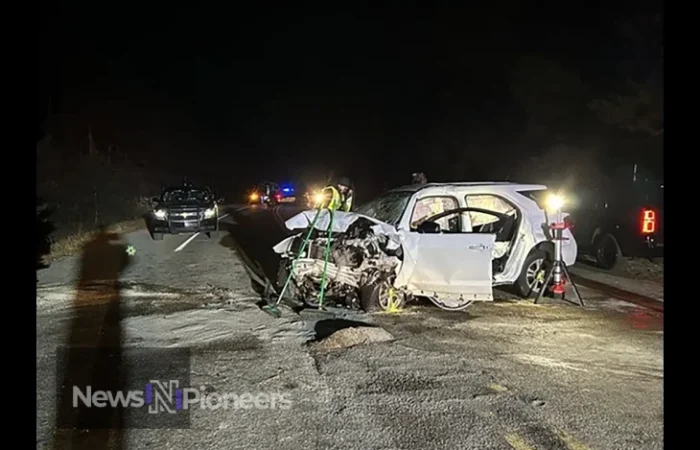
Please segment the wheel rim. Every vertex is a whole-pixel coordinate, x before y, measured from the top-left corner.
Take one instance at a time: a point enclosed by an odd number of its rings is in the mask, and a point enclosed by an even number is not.
[[[536,259],[529,264],[526,270],[526,282],[531,292],[538,292],[542,287],[544,283],[544,259]]]
[[[378,302],[381,309],[385,311],[389,310],[389,302],[390,296],[393,297],[393,303],[394,307],[399,307],[402,305],[403,301],[402,297],[396,293],[392,286],[387,283],[388,282],[383,282],[379,287],[378,298]]]

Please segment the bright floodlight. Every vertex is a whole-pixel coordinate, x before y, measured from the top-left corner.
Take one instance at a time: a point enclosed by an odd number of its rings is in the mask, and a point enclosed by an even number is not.
[[[552,211],[557,211],[561,209],[565,203],[565,200],[563,196],[555,194],[552,194],[547,200],[547,208]]]

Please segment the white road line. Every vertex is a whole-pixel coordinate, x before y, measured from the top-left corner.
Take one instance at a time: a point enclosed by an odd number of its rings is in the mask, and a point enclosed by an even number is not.
[[[201,233],[197,232],[190,237],[184,242],[174,250],[174,252],[178,252],[185,248],[185,247]],[[217,219],[220,220],[230,215],[228,213],[221,216]]]
[[[273,207],[273,215],[277,222],[280,226],[282,230],[287,230],[285,223],[285,222],[280,215],[279,212],[278,206]]]
[[[173,251],[178,252],[185,248],[185,247],[201,233],[198,232],[194,234],[184,242],[178,247]]]

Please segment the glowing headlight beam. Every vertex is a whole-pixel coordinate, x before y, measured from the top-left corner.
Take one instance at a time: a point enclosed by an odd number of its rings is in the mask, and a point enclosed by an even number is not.
[[[553,211],[559,211],[563,207],[566,202],[566,200],[562,195],[558,194],[552,194],[547,198],[546,202],[546,206],[548,210]]]
[[[158,210],[154,211],[154,214],[157,219],[164,219],[166,216],[166,211],[164,210]]]

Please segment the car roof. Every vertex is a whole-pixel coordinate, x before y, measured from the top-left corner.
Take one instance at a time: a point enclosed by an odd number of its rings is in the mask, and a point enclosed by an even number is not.
[[[184,190],[205,191],[210,191],[210,189],[206,187],[201,187],[188,185],[186,186],[171,186],[164,188],[164,192],[180,190]]]
[[[536,184],[525,184],[509,182],[457,182],[435,183],[431,183],[416,185],[410,185],[402,186],[391,190],[388,192],[417,192],[424,189],[432,187],[502,187],[520,191],[541,190],[545,190],[548,188],[544,185]]]

